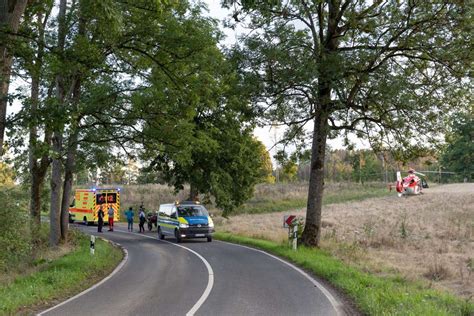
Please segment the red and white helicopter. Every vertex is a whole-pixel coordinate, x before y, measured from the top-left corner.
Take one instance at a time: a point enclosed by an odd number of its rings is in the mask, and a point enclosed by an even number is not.
[[[401,178],[401,172],[397,170],[397,175],[396,190],[398,193],[399,198],[404,195],[418,195],[422,193],[422,188],[428,188],[428,185],[425,179],[421,178],[416,175],[419,175],[425,178],[425,174],[417,172],[413,169],[409,169],[408,176]]]

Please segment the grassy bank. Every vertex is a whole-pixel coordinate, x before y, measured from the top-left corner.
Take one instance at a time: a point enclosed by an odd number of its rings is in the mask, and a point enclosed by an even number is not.
[[[87,236],[79,234],[74,234],[75,244],[76,245],[73,251],[57,259],[50,262],[37,262],[37,269],[26,275],[20,275],[16,277],[11,281],[5,284],[0,284],[0,314],[15,314],[20,313],[29,314],[39,307],[46,306],[52,302],[61,300],[71,296],[89,287],[110,273],[122,259],[122,251],[108,243],[101,240],[96,240],[96,251],[94,257],[89,254],[89,240]]]
[[[316,275],[328,281],[336,287],[346,293],[349,298],[353,300],[362,313],[370,315],[474,315],[474,304],[455,297],[446,293],[428,288],[422,284],[406,280],[399,276],[383,277],[375,276],[346,265],[342,262],[323,251],[301,247],[296,252],[283,245],[268,241],[238,236],[225,233],[216,233],[215,238],[222,240],[252,246],[272,253],[288,260],[310,271]]]

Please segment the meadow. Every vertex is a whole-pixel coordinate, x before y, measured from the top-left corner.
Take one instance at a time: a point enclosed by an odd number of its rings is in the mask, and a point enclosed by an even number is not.
[[[399,198],[393,193],[387,196],[347,202],[328,204],[323,207],[321,248],[347,264],[377,275],[398,275],[407,280],[420,281],[429,287],[444,289],[458,296],[470,300],[474,294],[474,183],[438,186],[424,191],[423,195]],[[283,212],[260,214],[241,214],[227,218],[217,217],[215,221],[218,230],[236,235],[273,241],[279,244],[287,242],[287,230],[282,227],[283,215],[290,214],[305,216],[304,207],[291,209]]]

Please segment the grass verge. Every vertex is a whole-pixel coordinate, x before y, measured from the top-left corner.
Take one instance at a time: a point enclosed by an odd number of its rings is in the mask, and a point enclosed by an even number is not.
[[[214,235],[216,239],[247,245],[270,252],[288,260],[326,280],[345,293],[353,301],[363,314],[372,315],[459,315],[466,316],[474,314],[474,304],[470,301],[466,301],[444,292],[428,288],[423,284],[405,280],[399,276],[383,277],[372,275],[349,266],[321,250],[301,247],[295,252],[287,246],[268,241],[233,235],[219,232]]]
[[[304,198],[267,199],[250,201],[235,210],[232,214],[257,214],[277,212],[288,211],[286,210],[306,207],[307,203],[306,197]],[[358,201],[366,199],[387,196],[394,193],[389,191],[386,187],[365,187],[355,183],[356,188],[346,188],[335,191],[325,192],[323,199],[323,205],[348,202],[353,201]]]
[[[96,240],[96,249],[94,257],[90,255],[89,244],[89,239],[84,234],[74,234],[76,239],[77,248],[68,254],[58,259],[48,263],[42,263],[42,266],[37,271],[25,276],[20,276],[8,284],[0,285],[0,314],[30,314],[41,306],[45,306],[55,301],[62,300],[75,294],[89,287],[110,273],[122,259],[123,255],[121,250],[100,239]]]

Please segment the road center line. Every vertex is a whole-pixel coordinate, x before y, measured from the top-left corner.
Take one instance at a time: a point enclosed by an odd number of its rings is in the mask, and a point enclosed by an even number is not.
[[[213,270],[211,266],[207,260],[201,255],[195,251],[191,249],[178,244],[174,243],[151,236],[132,232],[128,232],[120,230],[115,230],[115,231],[127,234],[131,234],[157,240],[161,242],[169,243],[170,244],[184,249],[191,252],[195,255],[203,262],[206,267],[208,271],[208,283],[206,288],[203,293],[199,299],[195,304],[186,314],[186,316],[191,316],[195,314],[198,310],[204,303],[210,294],[212,290],[214,282],[214,275]]]

